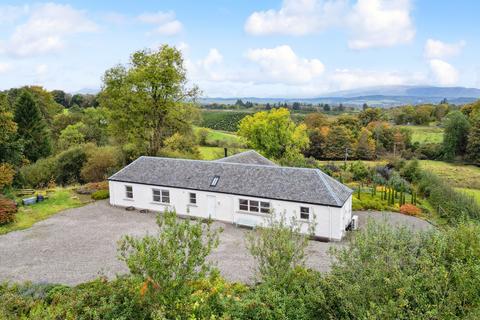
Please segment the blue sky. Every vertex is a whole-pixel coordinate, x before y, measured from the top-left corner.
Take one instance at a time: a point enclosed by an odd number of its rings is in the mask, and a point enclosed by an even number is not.
[[[155,48],[164,43],[177,46],[183,51],[190,81],[198,85],[206,96],[311,97],[334,91],[381,85],[405,85],[426,84],[431,85],[480,87],[480,25],[476,20],[480,7],[480,1],[471,0],[447,1],[419,0],[347,0],[219,1],[65,1],[47,2],[2,1],[0,3],[0,89],[26,85],[42,85],[49,89],[61,89],[72,92],[86,88],[99,88],[104,71],[118,63],[126,63],[131,52],[145,48]]]

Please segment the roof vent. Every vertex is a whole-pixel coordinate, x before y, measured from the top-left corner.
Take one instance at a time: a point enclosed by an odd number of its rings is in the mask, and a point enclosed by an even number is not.
[[[217,175],[215,175],[212,180],[210,184],[211,187],[215,187],[216,186],[218,182],[220,177]]]

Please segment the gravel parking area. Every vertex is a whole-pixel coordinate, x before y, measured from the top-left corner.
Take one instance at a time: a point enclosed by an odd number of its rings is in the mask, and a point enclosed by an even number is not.
[[[124,264],[117,259],[117,242],[124,234],[139,235],[156,232],[155,215],[151,213],[143,214],[136,211],[130,212],[120,208],[111,207],[106,201],[99,201],[83,207],[67,210],[43,221],[37,223],[29,229],[13,232],[0,236],[0,281],[8,280],[15,282],[29,281],[36,282],[62,283],[72,285],[91,280],[101,275],[111,277],[128,271]],[[252,282],[253,277],[253,261],[245,246],[245,234],[248,230],[217,222],[214,224],[225,229],[220,238],[220,245],[209,257],[219,268],[223,276],[232,281]],[[345,243],[330,243],[311,241],[307,250],[307,265],[321,271],[328,271],[331,260],[328,255],[329,247],[340,246]],[[392,213],[385,216],[396,223],[411,223],[423,230],[423,224],[430,225],[425,221]],[[364,223],[366,217],[381,218],[382,214],[359,212],[360,223]]]

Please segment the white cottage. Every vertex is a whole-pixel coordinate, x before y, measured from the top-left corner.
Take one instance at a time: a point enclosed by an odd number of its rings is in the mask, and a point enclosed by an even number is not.
[[[341,240],[352,218],[352,190],[318,169],[296,168],[279,166],[254,151],[249,151],[214,161],[206,161],[142,156],[109,178],[110,203],[115,206],[132,207],[160,212],[166,209],[174,209],[181,215],[212,219],[240,225],[253,226],[261,224],[272,212],[285,214],[287,219],[294,217],[302,223],[302,231],[307,232],[310,225],[314,223],[314,233],[317,238],[328,240]]]

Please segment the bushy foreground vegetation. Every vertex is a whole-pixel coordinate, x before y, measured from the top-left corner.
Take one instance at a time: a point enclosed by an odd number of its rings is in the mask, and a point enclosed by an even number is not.
[[[480,315],[480,228],[477,223],[467,222],[440,230],[417,233],[405,227],[392,227],[384,223],[370,222],[363,231],[353,234],[349,243],[333,251],[334,261],[330,272],[323,274],[305,267],[304,259],[307,237],[297,233],[296,229],[278,220],[268,228],[252,231],[247,244],[257,264],[257,283],[253,285],[230,283],[220,277],[217,270],[205,258],[218,243],[218,231],[208,222],[178,221],[174,213],[167,213],[157,219],[161,232],[141,238],[124,237],[119,246],[120,256],[132,273],[113,280],[100,279],[73,287],[45,284],[0,284],[0,318],[5,319],[247,319],[443,319],[459,318],[474,319]]]

